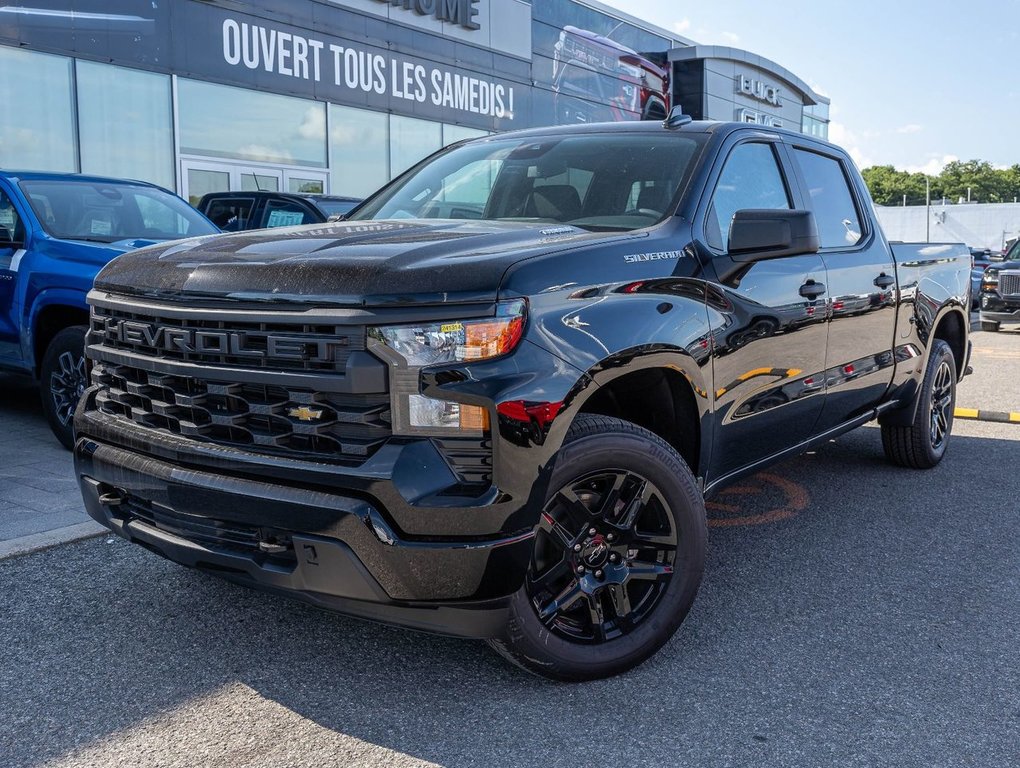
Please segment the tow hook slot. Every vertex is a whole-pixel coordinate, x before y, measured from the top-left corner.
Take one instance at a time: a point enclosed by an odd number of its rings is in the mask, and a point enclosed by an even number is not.
[[[125,500],[124,494],[119,491],[111,491],[102,493],[99,497],[99,502],[105,506],[114,507],[120,506]]]
[[[260,529],[258,533],[259,540],[256,546],[260,552],[270,555],[282,555],[293,550],[293,545],[289,537],[270,530]]]

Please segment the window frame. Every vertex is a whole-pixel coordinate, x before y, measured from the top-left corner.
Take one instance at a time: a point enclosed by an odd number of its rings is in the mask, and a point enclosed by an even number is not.
[[[711,172],[698,212],[700,221],[698,228],[704,245],[713,256],[727,256],[730,252],[725,248],[719,248],[711,240],[708,230],[710,215],[713,211],[715,194],[724,171],[732,155],[741,147],[748,144],[763,144],[770,147],[791,205],[791,210],[801,210],[803,205],[802,191],[803,187],[798,176],[794,175],[790,166],[791,160],[788,155],[786,146],[780,137],[776,135],[755,133],[748,135],[738,134],[732,142],[724,146]]]
[[[861,237],[854,245],[848,245],[822,247],[820,242],[819,253],[851,253],[865,250],[871,246],[874,236],[874,230],[870,215],[865,215],[869,209],[864,206],[859,189],[854,176],[848,169],[849,158],[837,152],[833,152],[831,148],[827,148],[799,141],[791,141],[787,146],[790,157],[791,168],[802,191],[804,209],[811,211],[817,220],[818,213],[812,204],[809,191],[810,187],[796,154],[797,150],[807,152],[837,162],[847,186],[861,226]]]

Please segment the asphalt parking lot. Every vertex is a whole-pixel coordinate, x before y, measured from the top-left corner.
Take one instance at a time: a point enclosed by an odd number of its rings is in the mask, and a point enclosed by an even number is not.
[[[482,644],[421,635],[327,614],[282,598],[259,594],[168,563],[145,551],[104,536],[0,561],[0,766],[295,766],[299,765],[498,766],[698,765],[703,766],[1016,766],[1020,761],[1020,484],[1016,471],[1020,425],[957,421],[946,461],[929,473],[897,469],[884,462],[878,430],[868,426],[729,489],[710,504],[710,555],[699,600],[675,638],[650,662],[621,678],[581,685],[555,685],[509,667]],[[961,386],[958,405],[991,410],[1020,410],[1020,334],[975,334],[974,375]],[[29,456],[47,435],[24,428],[9,456]],[[31,411],[27,398],[21,408],[0,407],[1,432]]]

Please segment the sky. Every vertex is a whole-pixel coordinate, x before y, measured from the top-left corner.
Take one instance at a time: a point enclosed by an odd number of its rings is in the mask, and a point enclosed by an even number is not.
[[[892,165],[904,170],[937,174],[948,161],[981,159],[1003,168],[1020,162],[1020,0],[926,0],[778,0],[770,4],[745,0],[717,0],[711,3],[653,0],[602,0],[602,2],[700,43],[731,46],[751,51],[785,67],[832,100],[830,139],[848,150],[859,166]]]

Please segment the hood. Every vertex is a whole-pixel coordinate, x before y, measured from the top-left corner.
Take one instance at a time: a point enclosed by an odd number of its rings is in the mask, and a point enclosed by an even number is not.
[[[1020,271],[1020,260],[1011,260],[1013,261],[998,262],[994,262],[987,267],[983,272],[983,274],[987,274],[994,275],[1004,271],[1016,272]]]
[[[36,249],[54,258],[97,265],[103,265],[116,257],[133,250],[149,246],[160,241],[152,239],[134,239],[118,241],[109,243],[81,240],[46,238],[41,238],[36,241]]]
[[[520,260],[566,246],[630,237],[630,233],[592,233],[570,226],[512,222],[467,222],[459,220],[335,222],[317,225],[226,234],[169,243],[126,254],[111,262],[96,278],[96,289],[159,298],[225,299],[240,301],[287,301],[348,306],[494,301],[504,272]]]

